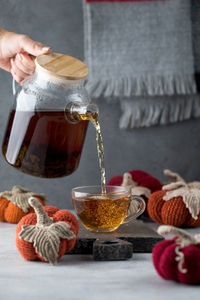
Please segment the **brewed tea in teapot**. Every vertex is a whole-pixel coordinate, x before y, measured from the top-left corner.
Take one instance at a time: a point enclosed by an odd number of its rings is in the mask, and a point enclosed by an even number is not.
[[[80,61],[72,57],[56,53],[39,56],[36,60],[36,73],[24,83],[21,90],[16,94],[14,106],[10,113],[7,128],[3,142],[2,151],[5,159],[11,165],[24,173],[40,177],[51,178],[66,176],[75,171],[78,166],[88,125],[88,118],[84,119],[74,120],[73,113],[70,109],[75,103],[82,114],[86,114],[90,105],[90,100],[84,88],[84,79],[87,75],[88,71],[86,65]],[[92,106],[93,113],[98,113],[95,110],[95,105]]]

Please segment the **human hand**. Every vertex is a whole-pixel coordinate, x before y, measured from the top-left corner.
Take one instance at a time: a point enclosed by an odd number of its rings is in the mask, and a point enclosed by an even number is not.
[[[42,54],[51,53],[51,48],[46,46],[39,42],[34,41],[26,35],[13,33],[0,28],[0,68],[10,72],[15,80],[20,83],[29,76],[33,74],[35,70],[35,64],[33,58]]]

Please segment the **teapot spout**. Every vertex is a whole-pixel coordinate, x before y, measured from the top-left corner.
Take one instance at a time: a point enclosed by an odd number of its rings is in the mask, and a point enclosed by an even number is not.
[[[68,120],[70,117],[70,121],[74,121],[75,122],[83,120],[94,121],[98,118],[99,110],[97,104],[93,103],[86,104],[75,102],[68,104],[65,110],[65,112],[67,116]]]

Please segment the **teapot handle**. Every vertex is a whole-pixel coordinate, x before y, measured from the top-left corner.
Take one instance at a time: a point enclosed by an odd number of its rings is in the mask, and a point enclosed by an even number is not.
[[[14,97],[16,94],[16,83],[14,78],[12,78],[12,90]]]
[[[13,77],[12,80],[12,92],[14,97],[17,93],[19,88],[22,86],[23,82],[20,84],[17,83]]]

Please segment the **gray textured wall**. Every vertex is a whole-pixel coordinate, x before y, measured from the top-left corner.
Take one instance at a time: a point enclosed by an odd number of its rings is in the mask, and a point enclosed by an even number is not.
[[[105,152],[105,161],[107,178],[116,174],[120,174],[131,169],[142,169],[151,173],[161,179],[163,179],[162,170],[168,168],[181,173],[187,180],[200,179],[200,119],[192,120],[177,124],[163,127],[156,127],[145,129],[137,129],[129,131],[121,131],[117,128],[120,115],[120,108],[115,104],[108,105],[103,101],[99,101],[100,113]],[[67,53],[80,59],[83,59],[83,30],[82,7],[81,0],[8,0],[1,0],[0,7],[0,26],[12,31],[28,34],[34,39],[45,43],[53,47],[53,51]],[[14,184],[19,184],[29,188],[34,191],[43,192],[47,194],[50,203],[62,208],[71,208],[71,188],[75,186],[97,184],[99,184],[100,176],[97,159],[95,135],[94,129],[91,126],[88,131],[82,156],[79,168],[75,173],[68,177],[57,179],[42,179],[22,174],[7,164],[1,154],[0,159],[0,191],[11,188]],[[10,106],[12,102],[11,83],[11,75],[4,71],[0,70],[0,141],[2,141]]]

